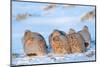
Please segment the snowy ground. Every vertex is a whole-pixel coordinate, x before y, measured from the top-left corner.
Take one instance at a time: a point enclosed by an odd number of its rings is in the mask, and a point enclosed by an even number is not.
[[[97,60],[95,58],[95,34],[95,18],[92,19],[87,21],[80,21],[81,16],[92,10],[94,10],[94,7],[88,6],[78,6],[67,8],[65,9],[61,7],[63,6],[59,4],[54,10],[48,11],[41,10],[41,8],[48,5],[49,4],[43,3],[38,3],[22,2],[17,2],[13,1],[12,4],[12,61],[12,65],[22,65],[39,64],[55,63],[72,62],[89,61]],[[38,56],[31,58],[28,57],[23,54],[23,47],[22,38],[25,31],[26,30],[30,30],[34,32],[38,32],[42,34],[40,35],[43,35],[46,41],[47,45],[48,46],[49,46],[48,37],[53,30],[56,29],[61,30],[65,32],[68,32],[71,27],[77,31],[78,31],[82,30],[85,25],[88,26],[90,34],[91,34],[91,39],[92,41],[90,47],[85,53],[73,54],[66,55],[62,56],[58,56],[51,53],[50,53],[45,56],[38,57],[40,56]],[[23,15],[24,14],[30,14],[31,17],[24,17],[24,19],[20,21],[16,20],[16,18],[19,14]],[[52,49],[48,48],[49,51]]]
[[[73,62],[86,61],[91,61],[96,60],[95,57],[95,42],[92,42],[90,48],[86,51],[88,52],[82,53],[76,54],[78,53],[72,54],[61,56],[54,55],[50,53],[48,55],[39,57],[35,56],[37,57],[32,57],[30,58],[24,55],[20,55],[20,56],[16,58],[12,58],[12,65],[24,65],[37,64],[41,64],[54,63],[60,63],[67,62],[65,63],[69,62]]]

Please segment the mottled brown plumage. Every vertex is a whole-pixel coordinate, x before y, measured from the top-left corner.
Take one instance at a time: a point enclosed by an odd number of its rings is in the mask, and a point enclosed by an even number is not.
[[[76,33],[74,29],[70,29],[68,36],[67,34],[67,38],[68,44],[69,44],[71,49],[71,53],[80,53],[85,51],[85,48],[83,38],[77,33]]]
[[[67,42],[66,33],[62,32],[64,31],[54,30],[50,36],[49,37],[49,41],[53,51],[55,54],[69,54],[70,52],[70,47]]]
[[[93,19],[91,18],[95,17],[95,10],[91,10],[93,11],[90,11],[86,13],[81,17],[81,21]]]
[[[31,17],[33,15],[26,13],[22,14],[17,14],[16,19],[18,21],[24,20],[28,18],[29,17]]]
[[[56,7],[56,4],[52,4],[48,5],[44,8],[42,9],[47,11],[53,9]]]
[[[23,41],[24,45],[24,50],[27,56],[41,56],[46,54],[46,43],[42,35],[38,33],[29,31],[30,30],[27,30],[24,35]]]

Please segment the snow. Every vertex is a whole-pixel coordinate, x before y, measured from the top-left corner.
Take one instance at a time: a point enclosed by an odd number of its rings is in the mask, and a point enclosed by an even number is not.
[[[41,7],[45,5],[48,5],[46,4],[39,3],[21,2],[17,2],[13,1],[12,4],[12,9],[13,7],[12,12],[12,54],[17,53],[15,54],[18,54],[13,57],[12,58],[12,65],[23,65],[38,64],[42,64],[55,63],[72,62],[89,61],[93,61],[97,60],[94,58],[96,57],[95,54],[96,50],[95,52],[95,44],[96,46],[95,39],[95,18],[94,18],[90,21],[86,21],[82,22],[78,21],[80,20],[80,16],[89,11],[93,10],[94,8],[95,7],[85,6],[81,6],[73,8],[63,9],[60,7],[59,6],[56,10],[55,9],[53,13],[50,13],[50,15],[44,16],[43,15],[45,11],[43,11],[39,9],[38,9],[41,5]],[[76,30],[77,31],[83,30],[81,29],[86,25],[87,25],[89,29],[89,31],[91,34],[91,41],[92,39],[91,43],[90,48],[89,47],[85,53],[78,53],[70,54],[66,55],[68,54],[62,56],[56,55],[52,53],[51,52],[51,48],[48,41],[48,37],[50,34],[54,29],[58,29],[63,31],[68,32],[69,29],[72,28]],[[48,48],[49,53],[47,55],[43,56],[28,57],[24,54],[23,48],[23,44],[21,40],[22,40],[23,35],[26,29],[30,30],[34,32],[38,32],[42,34],[44,37],[46,41]],[[21,21],[17,21],[16,19],[16,15],[21,14],[26,14],[24,13],[35,14],[39,14],[40,16],[29,17],[26,19]]]
[[[19,57],[15,58],[12,58],[12,65],[27,65],[34,64],[32,65],[37,64],[42,64],[55,63],[60,63],[67,62],[65,63],[70,62],[74,62],[87,61],[95,61],[95,42],[92,42],[91,44],[92,48],[91,46],[85,53],[81,53],[69,54],[64,55],[60,56],[59,55],[55,55],[52,53],[50,53],[44,56],[40,56],[28,57],[23,54],[22,53]]]

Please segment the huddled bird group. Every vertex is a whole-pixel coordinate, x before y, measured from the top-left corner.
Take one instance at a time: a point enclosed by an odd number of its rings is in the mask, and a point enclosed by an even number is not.
[[[68,33],[63,32],[65,31],[56,30],[58,29],[53,30],[53,31],[49,36],[48,38],[50,46],[51,46],[51,49],[54,54],[61,55],[68,54],[77,53],[81,53],[86,52],[86,49],[89,48],[90,44],[90,38],[91,40],[90,35],[90,34],[87,26],[84,26],[82,30],[77,32],[73,29],[71,28]],[[26,30],[24,34],[23,41],[24,47],[24,51],[26,55],[30,57],[31,56],[42,56],[48,54],[46,42],[43,36],[39,33],[35,32],[31,32],[30,30]]]

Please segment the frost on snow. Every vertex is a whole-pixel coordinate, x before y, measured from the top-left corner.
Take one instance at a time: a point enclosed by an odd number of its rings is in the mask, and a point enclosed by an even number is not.
[[[86,51],[88,52],[82,53],[78,53],[80,54],[74,53],[76,54],[70,54],[66,55],[68,54],[61,56],[52,54],[52,53],[47,54],[49,55],[42,56],[28,57],[23,54],[22,54],[18,56],[17,54],[15,59],[15,55],[13,56],[12,61],[12,65],[23,65],[36,64],[41,64],[54,63],[60,63],[67,62],[65,63],[70,62],[74,62],[87,61],[91,61],[95,60],[95,44],[96,43],[92,42],[90,48]]]

